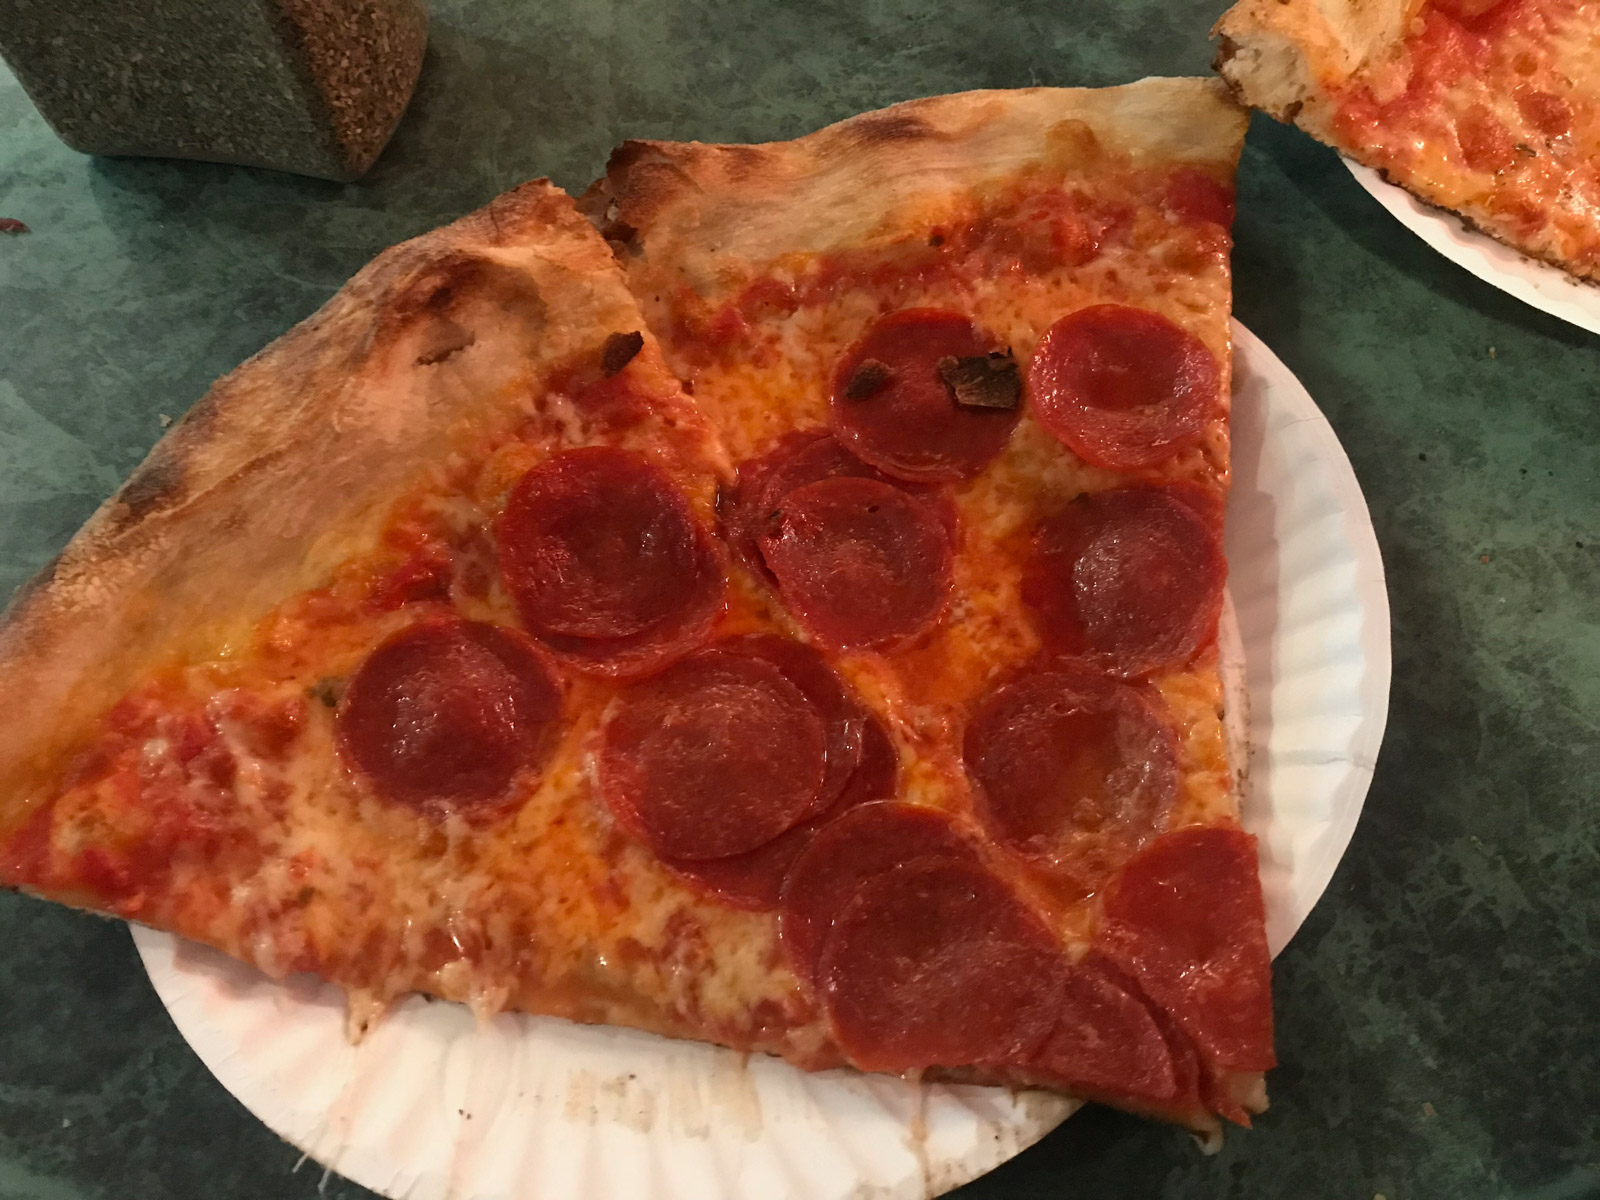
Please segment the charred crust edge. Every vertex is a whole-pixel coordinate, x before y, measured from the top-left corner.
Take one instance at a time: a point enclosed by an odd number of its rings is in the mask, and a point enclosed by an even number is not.
[[[999,411],[1015,411],[1021,404],[1022,386],[1018,365],[1012,352],[1008,350],[966,357],[944,356],[937,361],[936,369],[952,400],[963,408]]]
[[[844,388],[844,398],[851,401],[860,401],[868,399],[879,392],[893,379],[894,372],[886,363],[874,358],[866,358],[858,365]]]

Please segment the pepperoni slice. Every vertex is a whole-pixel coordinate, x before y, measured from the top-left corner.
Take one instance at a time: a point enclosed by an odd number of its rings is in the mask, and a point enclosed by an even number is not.
[[[782,887],[780,929],[783,944],[798,975],[812,979],[823,941],[832,921],[865,880],[913,859],[929,856],[978,860],[977,843],[952,817],[940,810],[902,802],[867,803],[842,814],[819,833],[791,869]]]
[[[893,746],[880,721],[869,715],[862,729],[860,763],[839,798],[825,813],[803,822],[767,844],[745,854],[705,861],[665,860],[668,866],[692,884],[725,902],[745,909],[768,910],[778,907],[785,877],[819,832],[838,815],[855,805],[892,798],[896,794],[898,765]]]
[[[1217,361],[1205,344],[1160,314],[1132,307],[1106,304],[1081,309],[1057,321],[1039,342],[1027,367],[1027,393],[1032,412],[1041,425],[1090,464],[1116,470],[1135,470],[1155,465],[1199,441],[1208,423],[1220,413],[1220,371]]]
[[[439,816],[452,808],[481,809],[502,800],[515,774],[540,765],[552,746],[562,703],[561,684],[541,653],[523,635],[495,625],[450,618],[415,624],[386,639],[372,652],[351,679],[337,714],[338,735],[345,753],[381,794]]]
[[[587,674],[617,678],[635,678],[646,675],[702,645],[709,637],[724,603],[720,580],[717,589],[702,594],[691,608],[662,624],[628,637],[612,639],[565,638],[549,634],[541,640],[563,663]]]
[[[1202,1067],[1194,1044],[1166,1012],[1152,1005],[1150,1012],[1166,1039],[1172,1058],[1176,1083],[1176,1093],[1171,1101],[1161,1107],[1162,1113],[1172,1119],[1195,1127],[1206,1123],[1205,1114],[1212,1109],[1202,1094]],[[1125,975],[1133,991],[1138,985]]]
[[[1235,217],[1235,190],[1231,185],[1217,181],[1209,175],[1194,168],[1179,167],[1169,178],[1165,191],[1165,206],[1181,220],[1196,223],[1211,222],[1226,230],[1231,228]]]
[[[1024,574],[1022,597],[1035,612],[1044,641],[1055,651],[1081,661],[1088,669],[1130,679],[1183,666],[1214,640],[1221,609],[1226,566],[1218,533],[1191,505],[1160,488],[1137,487],[1082,496],[1038,529]]]
[[[1161,485],[1160,490],[1167,496],[1191,509],[1220,539],[1225,519],[1226,499],[1224,495],[1195,483],[1178,482]]]
[[[926,631],[942,615],[951,587],[953,554],[950,533],[927,506],[892,485],[868,479],[836,477],[803,486],[790,493],[762,535],[761,548],[786,602],[816,638],[839,649],[868,648],[891,649]]]
[[[829,431],[818,429],[788,433],[768,453],[739,465],[737,486],[719,496],[719,516],[724,536],[741,558],[765,573],[766,567],[758,541],[763,527],[787,495],[799,486],[836,476],[888,479],[846,451]]]
[[[1189,827],[1155,840],[1129,862],[1107,897],[1097,947],[1137,981],[1147,996],[1168,1013],[1192,1040],[1208,1067],[1258,1072],[1273,1067],[1270,967],[1254,838],[1238,829]]]
[[[662,857],[692,860],[713,859],[748,852],[777,838],[812,812],[827,769],[825,722],[804,694],[772,663],[749,655],[714,649],[701,652],[632,688],[621,697],[603,728],[599,764],[600,790],[621,824],[637,833]]]
[[[860,761],[833,812],[838,813],[861,804],[894,797],[898,792],[899,761],[896,749],[882,721],[868,713],[862,729]]]
[[[733,639],[718,647],[749,655],[771,662],[809,700],[825,723],[827,763],[823,783],[818,792],[813,814],[824,812],[834,805],[860,762],[866,713],[817,649],[796,640],[775,635],[756,634]]]
[[[1172,1104],[1180,1098],[1179,1067],[1158,1023],[1145,1004],[1109,960],[1093,951],[1065,973],[1056,1025],[1033,1063],[1053,1081],[1082,1094],[1117,1103]]]
[[[902,1072],[929,1067],[1008,1063],[1030,1056],[1051,1032],[1061,994],[1062,950],[1054,935],[1003,883],[973,860],[936,857],[919,859],[867,879],[835,918],[819,959],[817,981],[837,1039],[849,1060],[862,1070]]]
[[[957,512],[947,495],[937,485],[905,483],[894,479],[850,454],[831,432],[820,430],[797,431],[784,436],[768,453],[740,465],[737,485],[719,495],[719,515],[724,536],[737,552],[754,567],[769,575],[758,542],[765,523],[781,506],[785,498],[798,487],[832,477],[868,478],[898,485],[930,506],[953,536]]]
[[[612,448],[594,447],[562,452],[529,471],[513,488],[497,530],[502,574],[524,625],[542,639],[631,639],[682,620],[685,614],[705,609],[708,595],[719,604],[724,583],[713,545],[672,481],[639,454]]]
[[[1178,791],[1177,737],[1138,691],[1121,683],[1045,669],[1022,677],[995,689],[980,702],[966,731],[963,748],[967,768],[976,784],[979,815],[997,839],[1033,859],[1092,885],[1164,824]]]
[[[883,317],[847,353],[835,371],[829,424],[847,448],[861,459],[895,478],[910,481],[949,481],[973,477],[1004,448],[1020,416],[1020,395],[1011,408],[958,403],[951,363],[984,358],[1003,349],[961,314],[935,309],[908,309]]]

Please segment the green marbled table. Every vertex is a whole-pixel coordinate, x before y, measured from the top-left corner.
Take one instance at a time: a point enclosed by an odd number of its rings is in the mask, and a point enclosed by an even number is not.
[[[1280,1066],[1268,1115],[1206,1159],[1178,1132],[1092,1109],[963,1194],[972,1197],[1298,1197],[1576,1200],[1600,1193],[1600,338],[1524,307],[1439,257],[1367,198],[1331,152],[1258,117],[1243,159],[1235,260],[1238,314],[1294,369],[1332,421],[1364,486],[1388,569],[1394,616],[1394,689],[1389,731],[1363,821],[1327,895],[1277,964]],[[531,175],[580,189],[625,135],[741,141],[786,138],[847,115],[912,96],[977,87],[1120,83],[1148,73],[1204,73],[1218,0],[1078,0],[1074,3],[748,0],[439,0],[419,96],[367,184],[340,186],[207,164],[88,160],[61,145],[0,70],[0,215],[27,221],[33,233],[0,240],[0,596],[43,564],[210,381],[312,311],[381,247],[450,219]],[[3,1200],[315,1198],[320,1174],[224,1093],[175,1032],[146,980],[124,927],[0,894],[0,1196]],[[325,1196],[369,1195],[334,1178]]]

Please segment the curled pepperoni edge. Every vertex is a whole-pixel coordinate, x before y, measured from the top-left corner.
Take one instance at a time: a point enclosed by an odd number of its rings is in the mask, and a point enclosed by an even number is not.
[[[1199,1051],[1203,1067],[1213,1080],[1270,1069],[1277,1062],[1272,1046],[1271,969],[1254,837],[1236,828],[1191,826],[1157,837],[1127,864],[1105,897],[1103,922],[1095,946],[1137,982],[1154,1004],[1169,1015]]]
[[[1064,847],[1039,847],[1016,835],[999,813],[992,773],[984,768],[990,755],[974,744],[1003,731],[991,728],[997,720],[1011,724],[1017,716],[1006,712],[1008,703],[1040,687],[1059,686],[1059,692],[1114,708],[1118,716],[1133,723],[1150,751],[1149,762],[1160,778],[1154,781],[1157,811],[1147,831],[1114,831],[1123,835],[1110,838],[1130,853],[1165,827],[1167,816],[1176,800],[1180,778],[1178,737],[1142,688],[1119,681],[1085,673],[1068,664],[1045,663],[1002,680],[975,703],[963,737],[963,758],[973,789],[975,815],[996,842],[1037,868],[1050,872],[1069,869],[1061,860]],[[1002,755],[1006,767],[1016,764],[1016,754]],[[1087,834],[1071,838],[1074,842],[1087,839]]]
[[[808,983],[813,983],[820,947],[834,918],[864,880],[913,858],[931,854],[982,859],[976,832],[945,810],[899,800],[868,801],[844,811],[820,830],[790,868],[780,891],[780,940],[793,970]],[[841,857],[846,868],[840,876],[838,868]]]
[[[628,678],[644,675],[703,644],[726,603],[726,570],[717,540],[697,518],[684,495],[666,475],[640,454],[611,447],[587,447],[562,452],[533,467],[518,480],[497,525],[496,538],[502,578],[523,625],[563,662],[582,673]],[[520,560],[528,552],[520,548],[515,531],[520,496],[544,482],[558,488],[574,485],[566,476],[586,473],[601,483],[612,477],[640,485],[679,526],[688,543],[692,561],[687,578],[681,581],[681,595],[671,608],[648,619],[643,625],[614,635],[569,633],[548,627],[534,609],[535,597],[528,593]]]
[[[1220,503],[1196,488],[1140,484],[1078,496],[1067,508],[1045,519],[1035,532],[1022,579],[1023,605],[1033,613],[1041,638],[1056,659],[1084,673],[1102,674],[1132,682],[1169,670],[1182,669],[1216,640],[1228,569],[1216,517],[1220,516]],[[1127,650],[1087,645],[1088,631],[1077,609],[1075,571],[1082,554],[1111,520],[1120,519],[1115,507],[1131,503],[1163,503],[1192,523],[1189,541],[1203,549],[1197,575],[1201,582],[1198,600],[1173,646]]]
[[[720,559],[707,536],[704,547],[708,561],[714,564],[715,585],[698,593],[689,607],[658,625],[631,636],[614,639],[571,638],[548,635],[540,640],[553,656],[573,670],[596,677],[631,680],[649,676],[704,646],[714,632],[715,626],[726,607],[725,579]]]
[[[1011,1063],[1031,1058],[1052,1031],[1060,1000],[1064,950],[1054,933],[1022,899],[978,860],[949,854],[931,854],[912,859],[864,879],[831,924],[816,964],[817,985],[838,1044],[858,1070],[895,1072]],[[907,950],[926,948],[932,929],[944,937],[959,931],[954,961],[941,956],[917,966]],[[912,930],[912,943],[885,954],[881,943]],[[941,900],[956,902],[952,911],[938,911]],[[917,897],[918,886],[932,889]]]
[[[1159,313],[1126,305],[1102,304],[1079,309],[1057,320],[1038,342],[1026,368],[1026,392],[1029,408],[1038,423],[1088,464],[1111,470],[1127,471],[1151,468],[1200,442],[1210,422],[1222,414],[1221,369],[1214,355],[1201,341]],[[1150,379],[1149,390],[1167,393],[1137,406],[1118,408],[1098,404],[1086,393],[1097,385],[1091,368],[1080,365],[1098,358],[1102,350],[1120,354],[1125,361],[1115,364],[1111,376],[1125,380],[1130,372],[1149,371],[1159,355],[1172,360],[1172,380]],[[1123,339],[1143,340],[1142,353],[1120,343]]]
[[[336,738],[343,756],[377,793],[394,802],[407,805],[438,821],[457,811],[471,818],[493,817],[512,799],[511,784],[518,775],[543,766],[553,749],[564,700],[564,688],[550,657],[531,639],[519,631],[494,624],[436,615],[408,625],[387,637],[370,651],[347,683],[336,714]],[[523,715],[529,724],[538,726],[528,739],[521,761],[510,768],[494,788],[477,787],[463,794],[441,795],[384,777],[391,769],[377,758],[370,743],[388,723],[378,716],[379,726],[368,726],[362,713],[385,700],[370,690],[378,685],[373,673],[385,668],[388,659],[414,649],[419,642],[435,645],[448,654],[453,638],[459,647],[462,638],[493,656],[530,693],[523,700],[533,711]]]
[[[942,524],[954,535],[957,519],[955,507],[945,489],[937,485],[912,483],[894,479],[856,457],[825,426],[787,433],[764,454],[740,463],[735,484],[719,488],[717,507],[720,533],[738,558],[769,582],[776,582],[761,553],[759,539],[764,525],[795,488],[837,476],[868,478],[895,485],[933,507]]]
[[[711,647],[630,688],[617,698],[602,724],[598,764],[599,792],[620,825],[642,840],[660,859],[695,861],[727,858],[759,849],[799,824],[812,810],[825,773],[825,723],[813,704],[776,666],[762,657]],[[722,807],[720,825],[711,825],[703,810],[698,813],[671,792],[683,785],[652,778],[652,773],[680,767],[673,757],[656,762],[644,753],[651,746],[673,755],[684,747],[655,741],[669,726],[662,716],[675,707],[693,709],[694,692],[718,684],[718,674],[768,693],[772,753],[760,756],[761,771],[751,770],[740,803],[732,803],[725,788],[695,789],[696,798],[714,797]],[[755,744],[747,740],[736,748],[749,756]],[[756,786],[753,777],[759,775],[769,786]],[[760,799],[764,810],[751,802]]]
[[[878,717],[869,715],[863,729],[861,761],[834,804],[827,811],[794,827],[771,842],[748,853],[715,860],[663,860],[665,865],[695,890],[732,907],[758,911],[778,909],[786,876],[813,840],[829,823],[856,806],[876,801],[892,800],[898,792],[898,757],[887,732]]]
[[[777,580],[780,597],[813,637],[836,650],[874,649],[888,653],[912,643],[936,626],[949,606],[953,582],[954,538],[935,512],[898,487],[875,480],[834,476],[793,490],[759,540],[764,558]],[[842,598],[829,585],[840,569],[828,530],[863,508],[869,515],[893,513],[898,529],[887,520],[879,520],[880,532],[895,537],[892,549],[899,554],[898,569],[875,589],[862,589]],[[879,599],[891,588],[898,588],[893,604],[869,613],[855,601]]]

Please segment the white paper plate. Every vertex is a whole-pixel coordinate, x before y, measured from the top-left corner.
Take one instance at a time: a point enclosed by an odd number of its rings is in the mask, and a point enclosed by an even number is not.
[[[1036,1141],[1075,1110],[1076,1104],[1046,1094],[914,1083],[846,1072],[806,1075],[775,1060],[621,1031],[506,1013],[480,1029],[464,1008],[414,998],[400,1005],[358,1046],[345,1041],[343,999],[333,987],[299,980],[280,985],[211,951],[137,928],[133,936],[154,984],[180,1030],[220,1082],[275,1131],[326,1166],[396,1200],[839,1200],[849,1197],[924,1200],[981,1175]],[[1389,659],[1387,602],[1376,544],[1355,477],[1326,420],[1286,368],[1246,330],[1236,325],[1235,486],[1227,520],[1232,597],[1245,637],[1231,659],[1236,683],[1249,691],[1246,802],[1247,825],[1261,837],[1272,948],[1281,949],[1321,893],[1351,834],[1370,778],[1386,712]]]
[[[1594,333],[1600,333],[1600,286],[1580,282],[1559,269],[1527,257],[1488,236],[1468,228],[1456,215],[1423,203],[1406,190],[1384,180],[1376,170],[1344,158],[1346,166],[1362,187],[1399,221],[1439,253],[1479,278],[1533,307]]]

